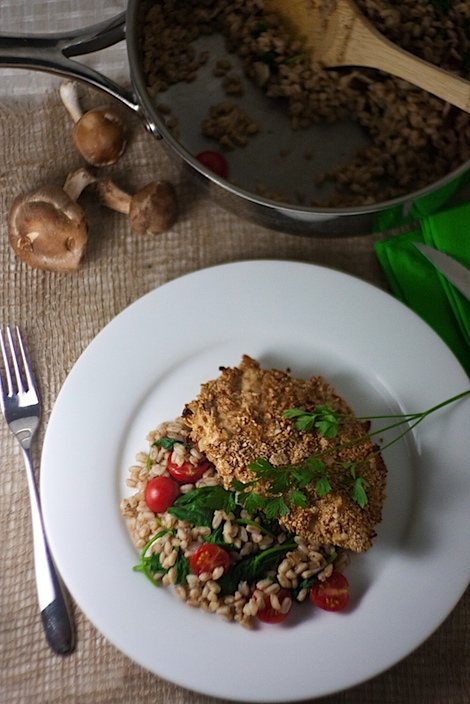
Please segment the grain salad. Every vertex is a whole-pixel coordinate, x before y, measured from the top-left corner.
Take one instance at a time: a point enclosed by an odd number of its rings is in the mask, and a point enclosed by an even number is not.
[[[168,466],[169,456],[180,462],[200,463],[202,457],[193,446],[188,454],[186,447],[190,430],[182,417],[170,423],[163,423],[148,435],[150,446],[149,453],[140,453],[127,481],[128,486],[137,493],[121,501],[121,513],[126,520],[134,543],[141,551],[141,563],[136,567],[157,584],[174,587],[175,595],[191,606],[215,613],[226,621],[234,621],[249,629],[255,625],[255,616],[269,604],[281,614],[290,610],[294,597],[299,603],[307,599],[310,580],[315,576],[320,582],[330,577],[334,569],[340,571],[346,566],[349,560],[348,554],[329,545],[308,542],[257,516],[253,517],[246,510],[228,511],[214,508],[209,525],[196,526],[167,511],[157,514],[150,510],[145,501],[145,488],[151,479],[162,476],[169,477]],[[235,565],[248,557],[264,556],[269,566],[269,555],[276,557],[274,568],[263,570],[263,576],[252,583],[244,578],[235,584],[226,586],[219,580],[223,575],[223,567],[216,565],[212,570],[194,574],[189,567],[189,559],[200,547],[210,544],[209,540],[218,540],[225,545]],[[185,497],[193,492],[221,486],[221,482],[212,464],[196,482],[182,484],[180,497]],[[154,444],[164,438],[171,438],[177,441],[174,450],[167,450]]]
[[[227,85],[227,101],[208,107],[207,121],[201,127],[217,146],[227,151],[244,146],[261,132],[264,126],[244,115],[248,129],[240,134],[237,99],[240,92],[239,78],[230,75],[230,65],[221,66],[220,59],[196,48],[194,42],[204,36],[218,34],[224,37],[228,51],[241,59],[244,76],[269,98],[284,106],[294,131],[307,130],[314,124],[340,123],[351,120],[364,130],[370,142],[354,151],[344,162],[315,174],[315,190],[307,205],[329,207],[367,205],[392,199],[428,186],[458,168],[470,158],[470,115],[402,80],[372,69],[348,68],[325,70],[303,53],[302,45],[288,34],[275,15],[267,13],[262,0],[189,0],[183,5],[174,0],[151,3],[143,23],[142,55],[148,90],[157,105],[164,104],[164,94],[173,84],[193,81],[201,67],[211,61]],[[470,71],[470,3],[444,0],[356,0],[359,8],[385,36],[403,48],[467,79]],[[271,193],[260,183],[258,189],[265,196],[283,201],[283,193]],[[315,162],[315,149],[309,151],[302,169],[310,169]],[[168,116],[168,124],[177,131],[178,114]],[[320,191],[327,184],[334,186],[333,195],[327,188],[323,198]]]
[[[369,549],[384,498],[385,466],[376,447],[367,436],[367,425],[354,419],[348,406],[320,376],[305,381],[293,378],[289,372],[261,369],[257,361],[244,355],[238,368],[221,368],[219,378],[201,385],[200,395],[186,406],[181,417],[161,424],[148,435],[149,452],[139,452],[126,480],[131,493],[121,501],[120,509],[141,559],[135,568],[154,584],[172,588],[181,601],[252,629],[259,621],[278,623],[286,618],[294,603],[312,603],[331,612],[347,607],[350,589],[343,571],[353,553]],[[238,392],[232,393],[227,412],[227,377],[240,381]],[[218,416],[218,437],[213,425],[198,413],[198,406],[212,417]],[[228,475],[227,462],[233,467],[238,463],[243,473]],[[309,436],[321,440],[320,453],[310,443]],[[291,455],[286,459],[278,454],[282,443]],[[225,439],[238,435],[236,443],[227,447]],[[259,429],[255,432],[244,432],[243,426]],[[211,402],[219,395],[218,409]],[[306,418],[316,421],[303,427]]]

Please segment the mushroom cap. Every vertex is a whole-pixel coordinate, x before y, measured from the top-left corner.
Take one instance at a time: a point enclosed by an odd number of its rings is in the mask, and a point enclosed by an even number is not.
[[[88,231],[84,210],[58,186],[48,185],[30,193],[18,196],[12,204],[9,215],[9,238],[11,246],[19,258],[33,268],[58,272],[72,272],[78,269],[86,250]]]
[[[175,222],[177,215],[177,202],[174,187],[167,181],[161,181],[150,183],[135,194],[131,199],[129,211],[129,220],[132,228],[136,234],[147,235],[156,235],[161,233],[168,229]]]
[[[113,107],[106,106],[94,108],[82,115],[72,130],[72,140],[77,150],[90,165],[97,166],[106,166],[115,163],[124,152],[127,145],[127,127],[117,111]]]

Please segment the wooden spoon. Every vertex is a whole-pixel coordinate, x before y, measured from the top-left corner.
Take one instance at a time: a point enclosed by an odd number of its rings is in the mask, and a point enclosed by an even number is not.
[[[312,57],[327,68],[343,66],[360,66],[378,69],[403,79],[470,113],[470,82],[429,63],[400,48],[377,31],[359,10],[352,0],[332,0],[328,3],[323,0],[265,0],[266,9],[276,13],[283,21],[288,29],[305,42],[305,48],[311,52]]]

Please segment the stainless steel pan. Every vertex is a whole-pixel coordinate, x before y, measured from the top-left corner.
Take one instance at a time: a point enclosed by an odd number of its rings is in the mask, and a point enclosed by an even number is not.
[[[396,199],[378,204],[353,208],[316,208],[283,204],[256,194],[254,183],[257,177],[256,169],[269,170],[270,144],[257,143],[257,152],[251,154],[243,149],[243,163],[238,183],[244,183],[246,187],[240,187],[219,177],[200,164],[194,155],[204,148],[196,117],[198,101],[204,100],[207,109],[207,91],[195,85],[191,93],[188,87],[176,89],[175,101],[180,101],[180,115],[190,115],[177,139],[167,127],[148,92],[142,66],[139,37],[139,10],[142,5],[142,0],[129,0],[127,11],[106,22],[74,32],[44,35],[0,36],[0,67],[12,67],[45,71],[87,83],[114,97],[141,118],[147,130],[167,144],[183,161],[204,190],[223,207],[269,228],[309,236],[343,236],[369,233],[381,227],[377,222],[392,224],[407,217],[416,204],[433,197],[437,203],[457,188],[470,166],[469,162],[427,188]],[[131,89],[124,88],[100,73],[78,62],[73,58],[106,48],[120,41],[126,41],[131,83]],[[357,144],[362,138],[351,125],[352,133],[332,130],[331,139],[324,139],[323,130],[330,126],[322,126],[318,138],[324,144],[331,143],[338,152],[337,140],[342,138],[344,147]],[[302,147],[300,140],[292,154],[294,161]],[[285,182],[288,186],[292,178],[287,166]],[[271,111],[266,119],[282,119]],[[297,174],[300,170],[294,163],[290,165]],[[282,123],[272,127],[282,131]],[[191,105],[191,111],[184,110],[185,105]],[[332,159],[327,150],[325,160]]]

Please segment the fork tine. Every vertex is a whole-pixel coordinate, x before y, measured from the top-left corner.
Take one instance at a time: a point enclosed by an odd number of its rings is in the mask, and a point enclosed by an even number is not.
[[[11,328],[7,326],[7,336],[10,349],[10,352],[16,379],[18,392],[24,392],[24,389],[22,376],[18,361],[18,357],[12,335]],[[20,329],[16,328],[18,337],[19,337],[19,330]]]
[[[11,373],[10,368],[5,342],[3,330],[0,330],[0,343],[4,365],[5,370],[5,374],[7,382],[7,391],[9,397],[13,394],[13,389]],[[2,393],[2,408],[3,406],[3,400],[4,392],[2,380],[0,374],[0,386]]]
[[[24,370],[28,387],[27,386],[27,390],[35,391],[35,383],[24,346],[22,338],[19,327],[17,325],[16,330],[17,336],[21,353],[23,365]]]
[[[24,346],[20,330],[16,325],[16,336],[18,341],[18,345],[15,344],[11,328],[6,326],[5,332],[0,329],[0,345],[2,354],[9,397],[13,396],[16,392],[20,393],[29,392],[37,395],[34,380]],[[2,379],[0,374],[0,390],[3,402],[4,390],[2,384]],[[12,365],[16,382],[16,390],[14,385]],[[25,383],[28,384],[25,390]],[[20,348],[18,353],[17,346]]]

